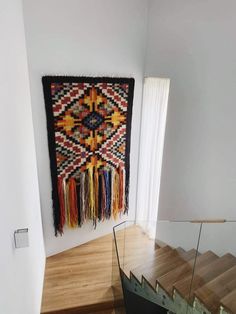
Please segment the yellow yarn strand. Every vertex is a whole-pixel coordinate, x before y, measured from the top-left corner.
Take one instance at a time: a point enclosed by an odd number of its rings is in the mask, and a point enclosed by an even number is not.
[[[98,196],[99,190],[99,182],[98,171],[96,167],[94,170],[94,189],[95,205],[95,217],[97,220],[98,216],[98,210],[99,204],[98,206],[99,198],[99,194]]]
[[[94,190],[93,173],[93,168],[89,168],[89,201],[90,215],[90,219],[94,219],[95,217],[95,199]]]
[[[114,170],[112,174],[112,199],[113,215],[114,219],[116,219],[118,215],[119,211],[119,175],[117,171],[118,170]]]

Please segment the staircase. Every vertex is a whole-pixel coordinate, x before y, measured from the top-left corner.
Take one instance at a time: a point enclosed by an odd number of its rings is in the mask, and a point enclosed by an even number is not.
[[[112,253],[112,234],[105,236],[69,250],[47,258],[41,314],[73,314],[77,313],[86,314],[103,314],[124,313],[123,307],[122,290],[120,283],[120,274],[125,288],[137,303],[145,298],[144,306],[149,302],[165,309],[165,312],[181,314],[230,314],[236,314],[236,258],[232,253],[216,254],[216,249],[208,250],[196,248],[196,233],[187,249],[183,239],[179,240],[177,235],[181,232],[171,227],[171,232],[175,235],[176,243],[182,243],[181,247],[169,243],[166,237],[157,243],[146,235],[138,225],[132,225],[122,229],[115,228],[115,245]],[[135,311],[131,313],[151,314],[151,311]],[[162,311],[152,313],[164,313]]]
[[[140,236],[137,241],[141,250],[131,245],[126,236],[126,247],[119,250],[122,252],[127,251],[122,255],[120,253],[121,267],[120,271],[123,283],[126,289],[145,299],[157,304],[165,308],[170,313],[184,314],[188,313],[193,314],[223,314],[236,313],[236,257],[229,253],[219,256],[210,250],[203,252],[197,252],[196,249],[184,250],[182,247],[174,248],[163,243],[160,247],[156,245],[140,230]]]

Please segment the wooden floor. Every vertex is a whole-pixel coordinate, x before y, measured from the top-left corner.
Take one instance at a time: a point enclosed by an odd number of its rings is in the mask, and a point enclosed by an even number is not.
[[[112,307],[113,299],[113,292],[111,287],[112,273],[112,236],[109,235],[56,255],[48,258],[47,259],[41,313],[62,313],[73,309],[77,311],[91,313],[93,304],[96,309],[107,307],[108,309]]]
[[[110,314],[114,305],[114,296],[112,287],[112,282],[119,281],[118,272],[114,275],[112,271],[112,234],[82,245],[51,257],[47,258],[42,302],[41,313],[61,314],[66,313],[85,313]],[[140,228],[133,226],[126,230],[130,239],[140,238]],[[118,242],[118,246],[121,254],[121,246],[123,253],[124,234],[121,230]],[[122,304],[122,295],[120,290],[115,295],[116,304]]]
[[[236,314],[236,257],[230,254],[220,257],[211,251],[198,253],[198,257],[195,264],[196,249],[186,251],[181,248],[173,248],[167,245],[162,247],[158,246],[144,234],[141,228],[137,226],[132,226],[117,232],[117,244],[121,269],[128,280],[132,281],[134,277],[139,283],[141,287],[143,281],[147,282],[154,292],[157,286],[162,288],[169,297],[174,300],[173,296],[175,292],[184,300],[192,306],[195,302],[200,308],[203,304],[207,310],[213,314],[218,314],[221,305],[230,313]],[[114,306],[123,306],[123,301],[116,255],[113,254],[113,238],[111,234],[54,256],[47,259],[41,313],[48,314],[74,314],[78,313],[115,314]],[[120,307],[119,314],[125,313],[124,309]],[[194,278],[192,276],[195,265]]]

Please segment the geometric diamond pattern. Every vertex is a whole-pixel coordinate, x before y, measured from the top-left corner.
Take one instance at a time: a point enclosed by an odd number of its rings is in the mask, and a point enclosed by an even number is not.
[[[57,153],[67,157],[67,162],[64,162],[58,169],[58,176],[68,178],[73,174],[75,169],[82,166],[82,172],[91,167],[91,155],[96,155],[98,167],[112,166],[115,167],[124,166],[125,156],[125,146],[126,126],[128,95],[128,84],[118,84],[100,83],[90,85],[86,84],[81,85],[73,84],[52,83],[51,87],[52,93],[53,109],[56,135]],[[124,144],[123,149],[118,152],[116,148],[118,140]]]
[[[52,195],[53,201],[55,234],[63,232],[63,227],[66,223],[70,227],[80,226],[88,218],[93,220],[95,225],[97,220],[109,219],[112,214],[115,218],[119,213],[128,211],[129,168],[130,138],[134,79],[128,78],[84,77],[46,76],[43,80],[43,84],[47,118],[48,137],[52,182]]]

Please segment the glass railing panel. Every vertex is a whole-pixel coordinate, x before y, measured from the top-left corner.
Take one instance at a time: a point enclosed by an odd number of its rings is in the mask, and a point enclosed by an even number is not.
[[[150,238],[143,227],[145,224],[140,225],[131,221],[126,222],[124,236],[125,237],[124,244],[119,246],[120,247],[118,256],[120,265],[120,270],[123,287],[125,303],[127,314],[151,313],[162,313],[162,308],[158,305],[161,301],[160,298],[156,301],[157,296],[154,288],[146,281],[142,279],[142,272],[147,269],[144,266],[146,262],[151,262],[155,263],[154,256],[156,248],[155,240]],[[115,230],[115,236],[116,234],[116,227]],[[159,255],[159,252],[155,255]]]
[[[193,307],[193,314],[202,313],[210,314],[213,313],[236,313],[236,245],[235,238],[236,222],[229,222],[219,221],[202,222],[202,230],[199,245],[199,255],[196,261],[190,296]],[[201,263],[200,258],[208,255],[208,259]]]
[[[124,266],[125,251],[126,233],[127,223],[126,221],[116,225],[113,229],[113,233],[115,241],[114,245],[115,245],[116,248],[117,260],[120,268]]]
[[[159,221],[157,222],[156,237],[156,242],[159,247],[170,247],[172,251],[171,255],[166,262],[167,263],[163,268],[163,273],[160,272],[157,278],[157,285],[156,289],[158,294],[160,295],[172,305],[172,313],[191,313],[191,303],[189,299],[191,288],[191,283],[198,254],[198,247],[201,229],[199,224],[194,224],[190,222],[181,222]],[[188,278],[189,280],[183,286],[182,282]]]
[[[153,239],[153,227],[151,234],[148,226],[154,225],[146,222],[127,222],[122,230],[119,226],[114,229],[115,235],[119,239],[117,247],[121,275],[123,286],[129,293],[133,293],[142,298],[152,303],[150,309],[156,306],[159,312],[163,309],[176,313],[188,313],[188,297],[190,293],[190,284],[187,288],[184,295],[179,294],[174,285],[186,275],[192,276],[197,254],[197,246],[199,237],[200,225],[185,222],[179,223],[160,221],[156,223],[157,230],[155,239]],[[140,312],[142,307],[139,307]]]
[[[142,265],[148,257],[152,255],[155,250],[155,240],[151,238],[144,228],[140,224],[128,222],[126,224],[125,236],[125,240],[124,255],[122,271],[129,277],[131,270]]]
[[[125,245],[125,236],[126,226],[127,222],[126,221],[117,225],[113,228],[113,232],[112,253],[112,286],[114,298],[114,310],[116,314],[125,313],[124,308],[124,300],[122,283],[120,275],[120,270],[122,266],[123,268],[124,263],[124,259],[125,253],[124,255]]]
[[[112,251],[112,284],[111,282],[113,293],[114,299],[114,303],[115,313],[118,314],[120,313],[120,307],[125,307],[123,306],[124,304],[123,291],[121,282],[120,277],[120,268],[118,256],[118,249],[117,240],[115,235],[113,232]]]

